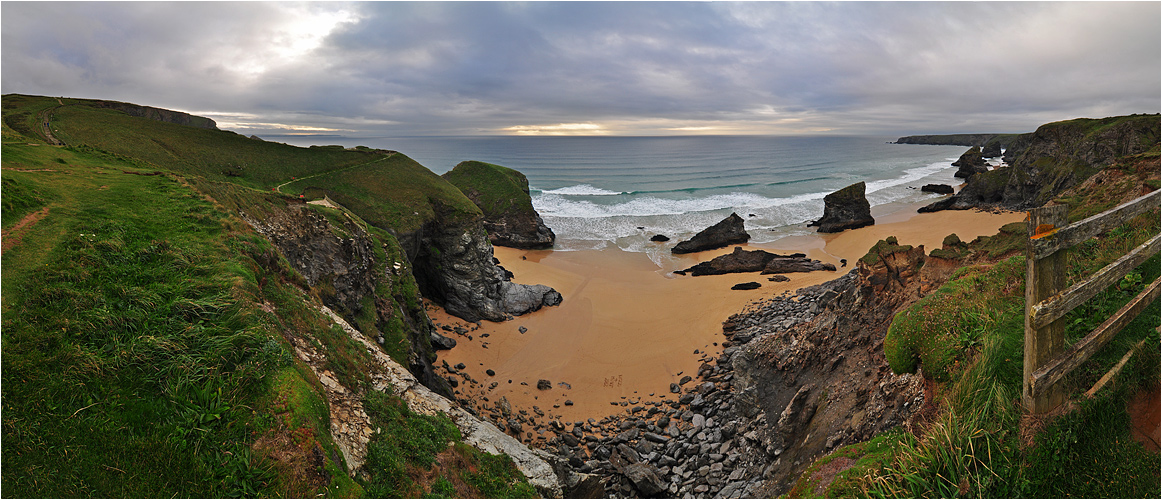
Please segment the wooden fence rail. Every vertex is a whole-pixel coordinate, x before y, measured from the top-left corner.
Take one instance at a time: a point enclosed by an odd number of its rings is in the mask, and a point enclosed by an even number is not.
[[[1088,278],[1065,290],[1066,272],[1066,250],[1088,239],[1118,226],[1138,215],[1160,206],[1160,191],[1156,191],[1076,223],[1067,225],[1066,206],[1043,207],[1029,212],[1027,256],[1024,375],[1022,400],[1027,410],[1033,413],[1046,413],[1064,402],[1064,393],[1056,382],[1086,361],[1160,295],[1160,279],[1156,280],[1137,296],[1094,330],[1067,350],[1063,349],[1065,328],[1064,318],[1066,314],[1118,281],[1143,262],[1159,252],[1161,236],[1157,235]]]

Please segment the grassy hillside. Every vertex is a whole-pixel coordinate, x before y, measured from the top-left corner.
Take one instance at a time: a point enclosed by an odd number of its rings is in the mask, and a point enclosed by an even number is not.
[[[507,458],[484,455],[457,443],[460,434],[448,419],[412,414],[399,398],[369,390],[362,401],[379,428],[369,448],[368,473],[353,480],[331,433],[331,413],[315,369],[329,370],[353,391],[366,387],[368,354],[319,310],[323,291],[312,290],[271,244],[236,216],[241,206],[259,214],[287,205],[289,197],[269,191],[284,160],[292,172],[316,172],[393,159],[382,153],[298,148],[255,141],[229,133],[148,120],[55,99],[5,96],[3,102],[2,199],[2,368],[3,432],[0,487],[10,497],[280,497],[433,496],[437,497],[528,496],[532,490]],[[261,168],[249,179],[218,174],[212,164],[249,157]],[[71,145],[86,133],[83,145],[51,147],[35,128],[45,110],[53,111],[53,131]],[[388,232],[369,227],[381,242],[382,262],[399,260],[403,253]],[[296,357],[291,341],[305,342],[324,355],[325,364],[313,367]],[[401,280],[384,297],[415,297],[414,281]],[[401,156],[395,161],[407,168],[423,168]]]
[[[498,165],[476,161],[464,161],[455,166],[451,171],[443,174],[443,178],[461,190],[487,214],[498,216],[511,213],[516,214],[528,214],[534,212],[530,198],[527,178],[518,171]]]
[[[18,135],[44,137],[36,134],[41,117],[50,117],[52,134],[65,144],[95,153],[132,159],[143,167],[230,183],[255,189],[321,198],[324,194],[346,206],[372,225],[399,233],[410,233],[442,211],[458,221],[479,215],[479,211],[456,189],[421,165],[401,154],[366,148],[346,149],[335,145],[305,148],[248,138],[232,132],[186,126],[131,116],[121,111],[104,107],[95,101],[26,96],[5,96],[5,125]]]
[[[1023,353],[1025,262],[1023,254],[997,262],[962,267],[946,285],[896,316],[884,341],[885,354],[895,372],[913,372],[919,367],[935,391],[935,414],[906,431],[895,430],[870,443],[846,447],[821,460],[805,472],[795,488],[801,495],[919,497],[1159,497],[1159,455],[1147,451],[1131,437],[1129,402],[1142,391],[1158,390],[1160,369],[1159,304],[1154,303],[1098,353],[1062,381],[1077,410],[1049,421],[1024,417],[1020,404]],[[1157,146],[1152,151],[1126,158],[1056,199],[1070,207],[1071,222],[1093,215],[1158,187],[1159,158]],[[1070,250],[1068,261],[1069,284],[1079,281],[1161,231],[1157,209]],[[1076,342],[1156,278],[1162,266],[1157,255],[1066,317],[1066,345]],[[819,492],[809,483],[813,473],[837,457],[858,458],[858,462]],[[1140,341],[1146,342],[1111,385],[1090,399],[1080,396]]]

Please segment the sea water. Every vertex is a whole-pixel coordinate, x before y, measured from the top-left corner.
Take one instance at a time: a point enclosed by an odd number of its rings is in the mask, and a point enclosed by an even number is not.
[[[474,159],[520,170],[528,178],[534,207],[557,235],[556,250],[598,249],[616,247],[626,251],[647,253],[656,263],[667,255],[669,246],[652,243],[649,238],[659,233],[672,239],[669,245],[689,237],[735,212],[744,219],[752,243],[768,243],[784,237],[814,232],[806,224],[823,216],[823,196],[854,183],[866,181],[866,195],[875,212],[940,198],[918,189],[927,183],[959,185],[951,165],[966,148],[962,146],[944,146],[893,144],[891,137],[855,136],[506,137],[315,138],[312,143],[363,145],[402,152],[440,175],[461,161]]]

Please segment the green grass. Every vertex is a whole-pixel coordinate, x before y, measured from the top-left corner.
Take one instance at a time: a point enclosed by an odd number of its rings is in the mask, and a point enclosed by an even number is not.
[[[134,164],[61,148],[4,145],[4,186],[52,186],[53,196],[43,198],[51,213],[28,231],[21,244],[3,253],[3,489],[7,495],[34,497],[100,497],[225,496],[269,494],[279,479],[270,460],[249,451],[255,435],[264,431],[273,410],[261,403],[270,389],[269,377],[289,367],[292,358],[273,324],[278,318],[257,307],[264,299],[277,301],[277,291],[293,287],[289,269],[266,269],[254,259],[271,246],[196,193],[170,177],[130,175]],[[14,163],[53,171],[10,172]],[[327,420],[316,414],[314,427]]]
[[[1138,390],[1158,386],[1160,341],[1156,328],[1160,321],[1158,303],[1150,306],[1094,356],[1062,381],[1062,388],[1074,401],[1141,339],[1147,343],[1112,385],[1037,436],[1037,446],[1024,449],[1019,436],[1024,324],[1024,257],[1019,255],[996,264],[961,268],[943,288],[896,316],[884,341],[885,355],[896,373],[910,371],[922,365],[926,377],[943,383],[940,393],[941,414],[921,438],[908,438],[895,453],[890,464],[868,470],[858,484],[862,495],[900,497],[984,496],[989,497],[1158,497],[1158,457],[1131,440],[1126,403]],[[1068,271],[1070,283],[1082,279],[1159,231],[1157,213],[1137,218],[1069,252]],[[1162,262],[1156,255],[1125,278],[1066,316],[1066,346],[1078,340],[1158,276]]]
[[[526,214],[534,212],[530,198],[527,178],[518,171],[498,165],[475,161],[463,161],[442,176],[446,180],[458,188],[484,212],[488,218],[508,214]]]
[[[508,457],[483,453],[461,442],[459,430],[446,416],[433,417],[415,413],[397,396],[373,391],[364,399],[364,407],[377,430],[368,447],[366,467],[370,475],[361,481],[370,496],[380,498],[534,498],[538,495]]]
[[[328,197],[347,208],[371,225],[401,234],[418,231],[425,222],[435,220],[451,226],[461,225],[481,216],[481,211],[454,186],[405,155],[397,153],[379,160],[352,168],[337,170],[331,173],[294,182],[285,187],[283,191],[295,195],[302,193],[309,199]]]

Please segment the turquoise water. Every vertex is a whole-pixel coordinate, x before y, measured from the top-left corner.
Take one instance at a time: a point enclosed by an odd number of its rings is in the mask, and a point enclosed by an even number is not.
[[[868,201],[875,207],[894,207],[939,198],[917,189],[927,183],[959,184],[951,164],[966,148],[962,146],[901,145],[886,143],[895,137],[776,136],[592,137],[494,137],[314,138],[313,143],[361,145],[401,151],[440,175],[463,160],[479,160],[518,169],[528,177],[535,208],[558,236],[557,250],[619,248],[629,251],[655,253],[668,249],[648,241],[649,236],[661,233],[679,241],[735,212],[742,216],[755,244],[770,242],[783,237],[813,232],[804,225],[822,216],[824,195],[856,182],[866,181]]]

